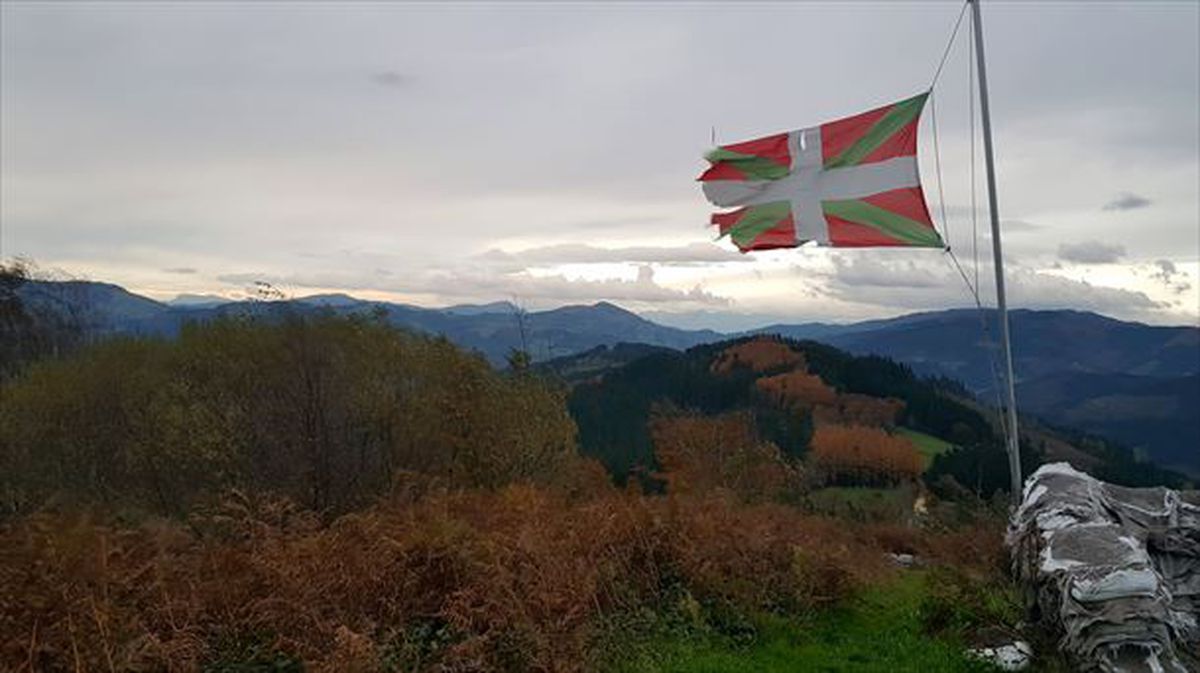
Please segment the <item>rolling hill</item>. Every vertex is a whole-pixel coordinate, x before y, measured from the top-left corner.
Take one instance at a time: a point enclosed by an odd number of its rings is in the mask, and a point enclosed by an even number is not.
[[[185,323],[235,315],[278,317],[289,311],[331,310],[340,313],[369,314],[379,312],[393,326],[442,335],[463,347],[480,352],[494,364],[501,365],[512,349],[528,350],[536,362],[622,342],[681,349],[724,337],[719,333],[707,330],[691,331],[659,325],[608,302],[562,307],[546,311],[522,312],[508,302],[434,309],[394,303],[368,301],[341,294],[316,295],[288,301],[189,302],[166,304],[130,292],[114,284],[78,281],[60,282],[31,281],[18,290],[24,299],[33,304],[77,314],[84,328],[99,335],[121,334],[175,336]]]
[[[1200,418],[1196,418],[1196,378],[1200,373],[1200,328],[1193,326],[1149,326],[1075,310],[1016,310],[1011,313],[1019,402],[1023,411],[1040,415],[1053,424],[1071,425],[1139,449],[1157,461],[1200,474]],[[480,353],[499,367],[514,348],[528,350],[536,363],[583,354],[573,375],[577,377],[629,362],[635,352],[628,347],[604,350],[622,343],[680,350],[730,337],[712,330],[689,330],[663,326],[608,302],[562,307],[545,311],[523,312],[508,302],[433,308],[361,300],[344,294],[311,296],[290,301],[196,301],[158,302],[105,282],[28,282],[19,292],[32,304],[73,312],[90,331],[99,335],[124,334],[174,336],[185,323],[232,315],[280,316],[289,311],[331,310],[339,313],[378,314],[395,326],[439,335]],[[771,325],[751,332],[820,341],[857,355],[881,355],[905,364],[921,376],[945,376],[960,382],[981,399],[992,399],[993,381],[990,354],[996,355],[994,313],[987,314],[987,332],[977,310],[955,309],[847,324],[813,323]]]
[[[1200,328],[1188,326],[1154,326],[1122,321],[1088,312],[1064,310],[1017,310],[1010,312],[1017,383],[1035,380],[1048,375],[1068,372],[1113,373],[1155,377],[1170,377],[1200,372]],[[987,392],[993,384],[988,352],[998,353],[996,312],[988,312],[986,334],[979,313],[972,309],[956,309],[846,325],[821,324],[772,325],[753,332],[775,333],[792,338],[821,340],[854,353],[883,355],[906,363],[919,373],[945,376],[959,380],[975,393]]]
[[[1068,372],[1044,377],[1018,386],[1018,394],[1025,410],[1059,425],[1081,428],[1139,450],[1160,464],[1198,476],[1197,455],[1200,451],[1200,422],[1196,415],[1200,407],[1200,375],[1160,378],[1119,374]]]

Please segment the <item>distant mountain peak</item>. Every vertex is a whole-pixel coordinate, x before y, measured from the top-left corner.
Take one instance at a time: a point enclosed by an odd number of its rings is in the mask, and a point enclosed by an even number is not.
[[[600,301],[591,305],[590,309],[602,311],[614,314],[625,315],[636,317],[641,320],[642,318],[635,313],[608,301]]]
[[[468,304],[454,305],[440,310],[451,315],[464,316],[495,314],[512,314],[518,311],[518,307],[511,301],[503,300],[481,304]]]
[[[308,305],[341,307],[346,306],[353,306],[369,302],[342,293],[329,293],[323,294],[311,295],[295,299],[294,301]]]
[[[234,300],[218,295],[210,294],[200,294],[182,293],[165,302],[168,306],[185,308],[218,306],[224,304],[233,302]]]

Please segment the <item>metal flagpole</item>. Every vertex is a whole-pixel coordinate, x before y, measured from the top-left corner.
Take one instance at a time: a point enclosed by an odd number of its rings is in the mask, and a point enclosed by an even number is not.
[[[980,106],[987,180],[998,310],[1006,372],[1007,396],[1007,431],[1006,436],[1011,478],[1012,495],[1014,504],[1021,503],[1023,482],[1019,450],[1019,439],[1009,324],[1007,310],[996,187],[992,138],[980,8],[980,0],[968,0],[972,7],[972,13],[978,74]]]

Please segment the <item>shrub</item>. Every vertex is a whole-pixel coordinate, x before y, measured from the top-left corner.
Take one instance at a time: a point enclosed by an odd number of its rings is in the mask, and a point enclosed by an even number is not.
[[[229,487],[282,493],[313,510],[336,514],[364,504],[387,491],[398,470],[440,475],[454,485],[493,488],[518,480],[553,481],[573,465],[575,428],[565,409],[563,392],[527,375],[503,375],[492,370],[480,357],[463,352],[446,341],[400,332],[374,320],[326,316],[289,317],[275,324],[229,319],[189,327],[173,342],[124,339],[102,343],[70,359],[42,363],[0,390],[0,491],[6,511],[30,511],[56,498],[179,514],[198,500]]]
[[[959,637],[969,637],[972,633],[985,629],[1004,629],[1014,634],[1025,612],[1015,585],[1000,577],[974,576],[953,566],[943,565],[934,568],[926,577],[926,592],[919,609],[919,616],[924,630],[934,634],[949,633]]]
[[[574,671],[593,658],[598,629],[622,615],[666,612],[686,603],[730,625],[754,612],[807,610],[840,599],[882,568],[877,548],[843,523],[808,517],[780,504],[747,505],[719,496],[662,498],[628,495],[612,490],[597,499],[578,500],[535,486],[511,486],[495,491],[452,492],[432,489],[415,500],[390,501],[326,524],[315,514],[278,499],[237,495],[190,517],[188,526],[155,520],[127,528],[87,516],[43,513],[0,526],[0,667],[29,665],[38,670],[194,670],[208,665],[236,671],[241,663],[304,665],[307,670],[505,670]]]

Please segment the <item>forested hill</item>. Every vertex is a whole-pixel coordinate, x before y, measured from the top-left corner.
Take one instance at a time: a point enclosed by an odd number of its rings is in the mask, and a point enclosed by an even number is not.
[[[1200,394],[1200,330],[1195,326],[1155,326],[1126,322],[1087,312],[1015,310],[1011,314],[1018,404],[1023,412],[1035,414],[1051,424],[1075,427],[1140,450],[1156,462],[1200,476],[1200,421],[1194,416]],[[975,310],[951,310],[843,326],[819,325],[772,326],[762,331],[791,337],[814,338],[856,354],[884,355],[909,365],[919,374],[949,377],[961,382],[982,399],[993,399],[995,381],[991,362],[999,360],[996,313],[988,312],[983,325]]]
[[[822,443],[820,434],[843,441],[842,453],[861,452],[864,464],[837,468],[847,473],[840,478],[825,469],[820,478],[829,483],[878,484],[918,475],[871,473],[881,457],[866,455],[866,445],[886,443],[885,437],[927,437],[954,448],[926,456],[925,481],[943,488],[961,488],[987,494],[1007,488],[1007,464],[1002,441],[989,418],[965,397],[962,387],[950,381],[917,377],[909,367],[879,356],[855,356],[821,343],[759,336],[697,346],[685,352],[658,351],[622,364],[617,357],[611,368],[573,386],[568,405],[578,427],[581,451],[600,460],[619,481],[635,476],[651,487],[659,487],[655,477],[663,468],[662,445],[679,445],[677,435],[690,419],[724,419],[729,424],[747,426],[736,431],[777,450],[779,461],[815,466],[853,457],[810,456]],[[1023,437],[1023,457],[1027,471],[1045,459],[1086,460],[1088,469],[1108,480],[1129,484],[1182,483],[1181,476],[1135,460],[1130,451],[1090,438],[1082,441],[1040,431]],[[575,358],[562,359],[564,369],[574,371]],[[731,443],[747,444],[743,435]],[[711,426],[708,434],[724,432]],[[854,432],[869,432],[856,439]]]

